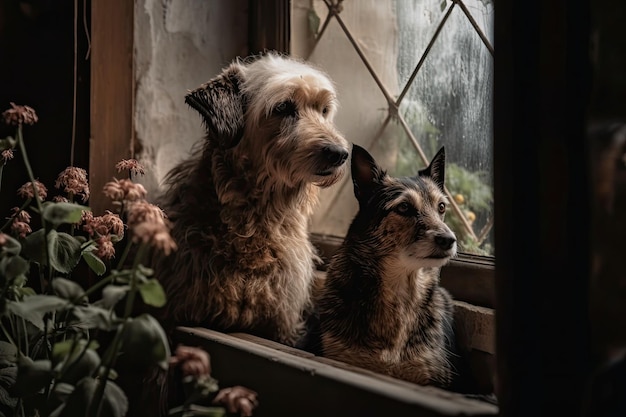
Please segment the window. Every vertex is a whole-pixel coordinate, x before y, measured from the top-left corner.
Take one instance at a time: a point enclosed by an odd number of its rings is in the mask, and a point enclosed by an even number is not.
[[[292,3],[292,27],[291,52],[323,67],[337,83],[341,108],[337,122],[347,139],[369,149],[392,175],[412,175],[427,164],[441,146],[445,145],[447,160],[446,185],[452,208],[446,220],[458,236],[461,251],[477,255],[493,255],[492,137],[493,37],[493,3],[488,0],[449,1],[445,0],[394,0],[347,2],[332,0],[297,0]],[[349,174],[341,184],[324,192],[312,226],[312,232],[322,235],[340,236],[344,234],[356,210]]]

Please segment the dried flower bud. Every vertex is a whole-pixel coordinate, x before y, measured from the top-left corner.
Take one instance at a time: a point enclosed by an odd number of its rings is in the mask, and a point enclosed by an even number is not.
[[[143,222],[156,223],[164,223],[165,215],[161,208],[144,200],[132,202],[127,209],[127,220],[129,227],[132,227]]]
[[[124,224],[122,220],[118,215],[111,212],[107,210],[103,216],[100,216],[102,222],[107,228],[109,234],[115,235],[121,239],[124,235]]]
[[[136,225],[132,228],[133,235],[132,242],[141,242],[146,243],[160,251],[167,256],[177,249],[177,246],[170,234],[167,225],[163,222],[159,223],[147,222],[143,222]]]
[[[65,197],[61,196],[57,195],[58,196],[54,196],[52,199],[53,202],[62,203],[60,202],[67,203],[70,201]]]
[[[241,416],[252,416],[253,409],[258,406],[257,393],[243,386],[236,386],[220,390],[212,402],[215,404],[224,406],[229,413],[239,414]]]
[[[170,357],[169,365],[176,365],[180,366],[183,376],[193,376],[197,378],[203,376],[210,375],[211,369],[209,356],[207,352],[202,349],[183,345],[179,345],[176,349],[174,355]]]
[[[120,180],[114,179],[114,181],[106,183],[102,192],[113,201],[133,201],[145,199],[147,192],[143,185],[135,183],[130,180],[124,179]]]
[[[25,222],[19,221],[15,218],[11,225],[11,229],[13,233],[21,238],[25,238],[26,236],[32,232],[32,230],[29,224]]]
[[[113,201],[123,201],[125,194],[124,190],[116,178],[114,181],[106,183],[103,189],[104,194]]]
[[[13,207],[12,210],[13,213],[11,217],[18,221],[28,223],[30,223],[31,217],[29,213],[23,210],[21,210],[17,207]]]
[[[99,236],[95,241],[98,247],[96,251],[94,252],[96,256],[100,257],[101,259],[106,260],[112,259],[115,255],[115,248],[110,235]]]
[[[38,118],[35,112],[31,107],[23,105],[17,105],[12,102],[10,103],[12,108],[7,110],[2,113],[5,123],[9,125],[18,126],[24,124],[32,125],[38,121]]]
[[[2,159],[4,164],[5,164],[10,160],[14,158],[14,156],[13,149],[6,149],[1,152],[1,159]]]
[[[59,174],[54,186],[59,189],[63,188],[66,193],[73,195],[82,195],[82,201],[85,202],[89,197],[90,193],[86,170],[78,167],[68,167]]]
[[[143,165],[139,163],[136,159],[123,159],[115,165],[118,172],[120,172],[123,170],[129,170],[130,173],[136,175],[145,175],[145,169]]]
[[[33,190],[33,182],[28,182],[23,185],[19,188],[17,193],[20,197],[25,198],[35,198]],[[37,191],[38,196],[41,200],[45,200],[47,196],[47,188],[42,183],[35,179],[34,183],[34,187]]]

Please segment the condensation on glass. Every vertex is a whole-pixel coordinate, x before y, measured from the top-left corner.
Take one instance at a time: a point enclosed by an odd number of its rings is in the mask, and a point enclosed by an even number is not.
[[[340,108],[335,121],[348,140],[366,147],[393,175],[412,175],[425,166],[441,146],[445,146],[447,159],[446,186],[452,205],[446,219],[458,235],[462,251],[484,255],[493,255],[492,228],[493,221],[492,164],[493,127],[492,120],[493,59],[493,27],[494,5],[492,0],[361,0],[357,1],[293,0],[292,5],[292,53],[315,63],[327,72],[338,86]],[[314,233],[339,236],[344,235],[357,209],[349,174],[343,182],[323,192],[320,207],[311,226]]]

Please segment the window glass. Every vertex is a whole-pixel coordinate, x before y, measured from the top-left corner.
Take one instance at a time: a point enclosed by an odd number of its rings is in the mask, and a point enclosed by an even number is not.
[[[317,64],[328,73],[337,85],[340,107],[336,120],[338,126],[349,141],[365,146],[392,175],[413,175],[427,164],[441,146],[445,146],[447,162],[446,185],[452,205],[445,219],[458,236],[461,251],[482,255],[493,255],[492,126],[493,53],[493,2],[489,0],[362,0],[358,1],[294,0],[292,6],[291,53]],[[312,233],[341,236],[345,233],[358,207],[352,193],[351,178],[348,174],[340,184],[323,191],[320,206],[312,224]]]

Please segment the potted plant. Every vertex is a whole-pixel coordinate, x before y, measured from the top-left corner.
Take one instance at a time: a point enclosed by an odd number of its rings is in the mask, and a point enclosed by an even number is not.
[[[172,356],[168,338],[160,323],[150,314],[137,312],[136,301],[155,309],[166,304],[165,293],[149,267],[149,255],[167,256],[177,248],[170,235],[167,219],[161,209],[147,201],[145,188],[132,180],[133,176],[142,175],[145,169],[134,160],[122,160],[116,166],[119,172],[128,172],[128,178],[114,179],[105,185],[103,192],[111,199],[116,210],[97,215],[86,205],[90,192],[86,170],[70,166],[60,173],[54,186],[58,194],[51,199],[49,188],[37,180],[28,158],[22,126],[37,123],[38,117],[32,108],[11,103],[11,108],[2,113],[3,122],[15,127],[15,135],[0,139],[0,196],[7,191],[2,188],[2,170],[5,164],[22,159],[30,180],[17,191],[24,204],[14,208],[0,229],[0,415],[37,416],[125,416],[129,409],[129,399],[119,383],[120,369],[134,368],[140,373],[151,369],[166,373],[171,364],[185,380],[187,400],[171,411],[171,415],[224,415],[225,407],[195,407],[194,402],[208,398],[248,416],[256,404],[255,394],[248,390],[218,393],[217,383],[210,375],[210,366],[207,353],[192,347],[179,347]],[[132,386],[144,381],[125,381]]]

